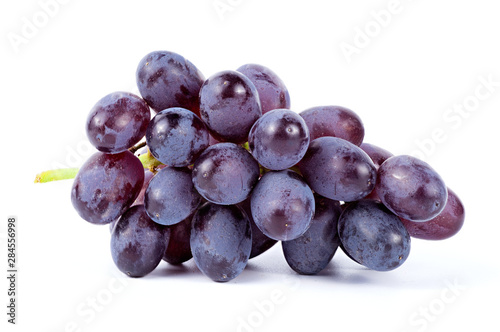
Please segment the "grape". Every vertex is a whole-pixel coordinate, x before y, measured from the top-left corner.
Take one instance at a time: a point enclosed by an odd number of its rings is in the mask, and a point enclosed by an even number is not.
[[[314,107],[301,112],[300,114],[304,119],[309,129],[311,140],[321,137],[330,136],[344,139],[358,146],[362,143],[364,136],[364,127],[362,122],[358,115],[349,109],[339,106],[322,106],[318,107]]]
[[[315,194],[315,214],[307,231],[299,237],[293,240],[282,242],[283,253],[288,264],[293,270],[300,274],[309,275],[313,275],[318,273],[326,267],[334,255],[339,245],[340,241],[338,236],[337,225],[339,217],[341,213],[340,203],[320,196]]]
[[[424,222],[414,222],[401,218],[401,220],[411,236],[417,238],[429,240],[441,240],[449,238],[456,234],[463,226],[465,218],[465,212],[463,204],[459,198],[451,189],[447,188],[448,198],[445,206],[443,210],[439,215],[432,219]]]
[[[177,167],[183,167],[192,164],[194,161],[209,144],[209,134],[207,129],[203,122],[192,112],[186,109],[180,108],[169,108],[158,113],[151,121],[147,129],[146,136],[147,143],[152,155],[161,162],[170,166]]]
[[[107,154],[100,152],[93,154],[84,164],[80,169],[74,180],[71,193],[71,200],[75,209],[83,219],[91,223],[98,224],[107,224],[115,220],[135,201],[142,187],[144,180],[144,170],[142,165],[138,158],[128,151],[115,154]]]
[[[294,239],[302,235],[309,227],[315,211],[314,197],[312,192],[305,181],[296,173],[290,170],[285,170],[281,171],[272,171],[264,174],[256,186],[251,197],[251,208],[253,219],[260,230],[267,236],[272,239],[285,241]]]
[[[200,111],[201,117],[211,131],[211,135],[217,140],[224,142],[228,141],[239,144],[247,141],[249,131],[254,123],[262,114],[258,93],[254,85],[247,77],[240,73],[235,71],[224,71],[213,75],[204,82],[200,92]]]
[[[360,146],[361,149],[367,153],[373,162],[377,171],[382,163],[387,159],[393,156],[390,152],[384,149],[374,145],[367,143],[362,143]],[[370,194],[365,197],[367,199],[374,199],[380,201],[380,199],[374,189]]]
[[[140,141],[145,134],[150,118],[150,111],[148,106],[144,100],[133,94],[125,92],[115,92],[105,96],[97,102],[90,112],[87,119],[86,128],[87,137],[92,145],[96,147],[99,151],[109,153],[117,153],[125,151]]]
[[[232,143],[219,143],[207,148],[194,163],[192,178],[195,187],[202,196],[207,200],[217,204],[230,205],[240,203],[248,197],[259,178],[260,172],[259,166],[251,154],[242,147]]]
[[[397,216],[390,212],[382,203],[372,200],[362,200],[350,203],[343,212],[338,222],[338,230],[340,239],[346,252],[357,262],[371,269],[378,271],[389,271],[401,266],[408,257],[410,249],[410,237],[406,229]]]
[[[366,143],[362,143],[360,146],[361,149],[366,152],[373,162],[377,171],[380,167],[380,166],[384,161],[393,156],[393,154],[386,150],[372,144]]]
[[[233,279],[241,273],[246,266],[251,250],[251,228],[247,215],[237,205],[225,206],[209,203],[205,203],[195,214],[193,218],[190,242],[194,259],[197,266],[203,273],[214,281],[225,282]]]
[[[444,182],[437,172],[431,168],[429,164],[414,157],[405,155],[390,157],[379,167],[377,182],[375,189],[377,194],[386,207],[401,218],[407,219],[413,221],[425,221],[434,218],[444,209],[447,199],[447,190]]]
[[[192,258],[192,255],[190,245],[190,238],[192,223],[192,219],[193,215],[191,215],[179,223],[167,227],[170,231],[170,235],[168,241],[167,247],[163,257],[163,260],[167,261],[168,263],[177,265],[187,261]]]
[[[191,177],[191,171],[187,168],[181,168],[165,167],[158,172],[151,180],[145,194],[144,202],[146,211],[152,220],[163,225],[172,225],[180,222],[192,214],[201,202],[201,198],[194,188]]]
[[[132,277],[141,277],[153,271],[162,259],[171,264],[181,264],[193,258],[199,269],[213,281],[230,281],[244,270],[250,258],[259,256],[280,241],[286,262],[295,272],[305,275],[317,274],[327,267],[339,247],[354,261],[378,272],[398,268],[408,258],[411,237],[433,240],[449,238],[462,228],[465,217],[464,206],[455,193],[447,188],[441,178],[427,163],[408,156],[396,156],[377,146],[363,142],[365,131],[362,121],[352,110],[339,106],[321,106],[309,108],[298,114],[290,111],[290,96],[284,82],[269,68],[255,64],[246,64],[235,70],[220,71],[206,79],[193,64],[178,54],[167,51],[154,51],[142,58],[135,72],[140,96],[125,92],[113,92],[98,101],[89,113],[86,125],[87,136],[98,151],[87,160],[74,179],[71,194],[72,205],[83,219],[93,224],[110,224],[112,258],[119,270]],[[74,176],[74,169],[44,171],[36,176],[35,182],[45,182]]]
[[[171,107],[180,107],[185,108],[199,115],[199,92],[204,80],[204,76],[192,63],[181,56],[175,53],[167,51],[155,51],[146,55],[140,62],[137,69],[136,74],[137,85],[141,95],[144,99],[154,111],[158,112]]]
[[[268,237],[264,234],[260,230],[255,223],[252,216],[251,207],[251,196],[244,201],[237,205],[247,214],[251,225],[252,233],[252,248],[251,253],[249,259],[251,259],[258,256],[269,249],[277,243],[277,241]]]
[[[301,160],[305,154],[309,145],[309,134],[307,126],[304,121],[297,113],[284,109],[278,109],[268,112],[256,121],[250,131],[248,139],[250,150],[255,159],[264,167],[273,170],[282,170],[291,167]]]
[[[274,109],[290,109],[290,98],[289,93],[283,81],[272,71],[268,68],[264,66],[256,64],[245,64],[236,70],[250,79],[257,89],[262,110],[262,115]]]
[[[119,220],[113,230],[111,237],[111,250],[113,261],[121,272],[131,277],[141,277],[146,275],[154,270],[160,262],[165,251],[168,240],[168,231],[150,219],[146,213],[143,205],[136,205],[125,212]]]
[[[353,201],[361,199],[370,193],[373,189],[375,185],[377,175],[375,166],[369,156],[357,146],[345,140],[334,137],[320,137],[311,142],[307,153],[298,165],[303,176],[314,191],[323,196],[334,200],[345,201]]]

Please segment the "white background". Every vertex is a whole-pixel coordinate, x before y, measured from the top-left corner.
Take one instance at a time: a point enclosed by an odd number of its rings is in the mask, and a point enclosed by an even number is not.
[[[68,1],[44,10],[39,1],[3,1],[0,7],[1,37],[1,188],[1,267],[6,272],[6,221],[9,216],[18,217],[18,326],[6,324],[7,280],[3,276],[0,283],[1,329],[11,331],[132,331],[300,331],[352,331],[356,330],[389,331],[498,330],[499,293],[499,244],[500,222],[498,214],[500,178],[497,160],[500,95],[500,57],[498,8],[489,0],[461,1],[402,0],[394,8],[390,0],[364,1],[273,1],[258,0],[150,1]],[[465,225],[457,237],[441,242],[413,240],[411,256],[401,268],[385,273],[369,271],[353,263],[340,250],[325,271],[314,277],[299,277],[286,265],[279,245],[252,261],[239,277],[225,285],[213,282],[198,272],[192,260],[178,269],[162,262],[156,271],[142,279],[128,279],[115,268],[110,255],[108,228],[91,225],[79,218],[69,202],[71,181],[33,185],[35,173],[60,166],[79,166],[92,151],[85,142],[84,125],[87,114],[98,98],[117,90],[135,91],[135,70],[140,59],[150,51],[163,49],[177,52],[190,60],[207,76],[251,62],[264,64],[280,75],[290,91],[293,110],[299,112],[314,105],[345,105],[359,114],[366,127],[365,141],[384,147],[396,154],[419,153],[440,173],[448,185],[462,198],[467,212]],[[394,12],[380,24],[373,15],[389,8]],[[357,52],[347,57],[341,49],[349,43]],[[461,114],[453,112],[455,104],[465,109]],[[370,36],[364,37],[359,31],[367,30]]]

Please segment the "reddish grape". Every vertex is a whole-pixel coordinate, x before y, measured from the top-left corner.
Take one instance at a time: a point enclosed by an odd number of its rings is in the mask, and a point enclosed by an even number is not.
[[[393,156],[393,154],[386,150],[372,144],[366,143],[361,143],[360,148],[364,151],[365,151],[372,160],[374,164],[376,169],[378,170],[380,166],[384,161]]]
[[[393,154],[386,150],[374,145],[367,143],[362,143],[360,146],[361,149],[366,152],[373,162],[377,171],[382,163],[387,159],[393,156]],[[380,202],[380,199],[374,189],[370,194],[365,197],[367,199],[374,199]]]
[[[283,81],[272,71],[268,68],[264,66],[256,64],[246,64],[237,69],[237,71],[243,74],[250,79],[257,89],[262,109],[262,115],[274,109],[290,109],[290,97],[287,89]]]
[[[359,116],[349,109],[339,106],[321,106],[319,107],[314,107],[301,112],[300,114],[304,119],[309,129],[311,140],[321,137],[330,136],[344,139],[358,146],[362,143],[364,136],[364,126]]]
[[[429,240],[441,240],[449,238],[458,233],[464,224],[465,216],[464,206],[459,198],[451,189],[447,188],[448,192],[448,197],[447,202],[443,210],[439,215],[432,219],[424,222],[414,222],[401,218],[401,220],[411,236],[417,238]]]
[[[181,264],[187,261],[192,258],[192,255],[190,245],[190,238],[192,223],[192,219],[193,215],[191,215],[179,223],[166,227],[170,230],[169,235],[167,247],[162,259],[171,264]]]

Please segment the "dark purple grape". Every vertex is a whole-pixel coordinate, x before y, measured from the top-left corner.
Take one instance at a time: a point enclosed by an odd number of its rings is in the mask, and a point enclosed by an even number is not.
[[[144,201],[146,210],[151,219],[156,222],[163,225],[172,225],[180,222],[192,214],[200,204],[201,200],[200,196],[193,186],[191,170],[187,168],[181,168],[165,167],[158,172],[151,180],[145,194]]]
[[[251,208],[253,219],[260,230],[267,236],[273,239],[285,241],[295,239],[302,235],[309,227],[314,214],[315,208],[314,197],[312,192],[305,181],[296,173],[290,170],[284,170],[282,171],[272,171],[264,174],[253,191],[251,198]]]
[[[285,109],[276,109],[267,113],[257,120],[251,129],[248,138],[250,150],[255,159],[264,167],[273,170],[282,170],[291,167],[300,161],[305,154],[309,145],[309,132],[307,126],[302,118],[295,112]]]
[[[458,233],[464,224],[465,216],[465,210],[463,204],[459,198],[451,189],[447,188],[448,194],[448,198],[445,206],[443,210],[439,215],[432,219],[424,222],[415,222],[400,218],[410,235],[415,238],[430,240],[441,240],[449,238]]]
[[[154,111],[158,112],[171,107],[180,107],[185,108],[199,115],[199,92],[205,78],[201,72],[189,61],[180,55],[169,51],[155,51],[146,55],[140,62],[137,69],[136,76],[137,84],[141,95],[144,99]]]
[[[144,169],[138,158],[128,151],[125,151],[117,154],[107,154],[99,152],[92,155],[84,164],[80,169],[74,180],[71,193],[71,200],[74,207],[81,217],[88,222],[96,224],[107,224],[115,220],[135,201],[142,187],[144,180]]]
[[[250,79],[255,86],[258,92],[263,114],[275,109],[289,109],[291,104],[288,90],[282,80],[272,71],[268,68],[264,66],[256,64],[246,64],[237,69],[237,71],[243,74]]]
[[[143,205],[136,205],[127,210],[118,221],[112,232],[111,239],[111,250],[113,261],[121,272],[131,277],[142,277],[153,271],[157,267],[161,260],[165,251],[168,240],[168,230],[167,230],[151,220],[146,213]]]
[[[189,165],[209,146],[209,132],[205,125],[197,115],[187,109],[179,108],[169,108],[158,113],[151,121],[147,129],[146,136],[146,140],[151,153],[156,159],[165,164],[174,167],[184,167]]]
[[[343,201],[353,201],[361,199],[370,193],[374,188],[377,174],[375,166],[369,156],[357,146],[343,139],[334,137],[320,137],[311,142],[307,153],[298,165],[301,172],[307,182],[314,191],[323,196],[334,200]]]
[[[393,156],[393,154],[386,150],[374,145],[367,143],[362,143],[360,146],[361,149],[367,153],[373,162],[377,171],[382,163],[387,159]],[[374,199],[380,201],[380,199],[374,189],[370,194],[365,197],[367,199]]]
[[[380,271],[387,271],[392,270],[402,265],[409,255],[410,247],[410,237],[406,229],[397,216],[390,212],[382,203],[372,200],[361,200],[359,201],[350,203],[343,212],[338,223],[338,230],[340,239],[346,252],[357,262],[373,270]]]
[[[340,203],[320,196],[315,194],[315,214],[310,226],[304,234],[293,240],[282,242],[283,253],[288,264],[293,270],[300,274],[309,275],[313,275],[318,273],[326,267],[333,257],[339,245],[340,241],[338,236],[337,225],[339,217],[341,213]]]
[[[252,248],[251,253],[249,259],[251,259],[258,256],[269,249],[277,243],[277,241],[268,237],[263,233],[260,230],[255,223],[252,216],[251,207],[251,196],[244,201],[237,205],[244,210],[247,215],[249,219],[251,225],[252,233]]]
[[[162,259],[171,264],[181,264],[187,261],[192,258],[192,255],[190,245],[190,238],[192,223],[192,219],[193,215],[191,215],[179,223],[167,227],[170,231],[167,248]]]
[[[300,114],[304,119],[309,129],[311,140],[321,137],[330,136],[344,139],[358,146],[362,143],[364,136],[364,126],[359,116],[349,109],[339,106],[321,106],[308,109],[300,113]]]
[[[444,182],[440,176],[429,164],[414,157],[405,155],[390,157],[380,166],[375,189],[383,204],[399,217],[413,221],[425,221],[436,217],[444,209],[447,199],[447,190]]]
[[[239,144],[247,141],[249,131],[254,123],[262,114],[258,93],[254,85],[247,77],[240,73],[235,71],[223,71],[213,75],[204,82],[200,92],[200,111],[201,117],[210,130],[213,137],[218,140],[224,142],[231,142]]]
[[[210,203],[205,203],[195,214],[193,218],[190,242],[193,256],[196,264],[203,273],[214,281],[225,282],[233,279],[241,273],[246,266],[251,250],[251,227],[247,216],[244,211],[235,205],[227,206],[218,205]]]
[[[249,152],[242,147],[232,143],[219,143],[207,148],[194,163],[192,178],[194,185],[200,194],[207,200],[217,204],[230,205],[240,203],[248,197],[259,178],[260,172],[259,165]]]
[[[144,100],[133,94],[125,92],[114,92],[106,96],[99,100],[89,113],[86,124],[86,130],[87,136],[91,144],[96,147],[99,151],[107,153],[117,153],[122,152],[130,148],[144,137],[150,118],[150,109]]]

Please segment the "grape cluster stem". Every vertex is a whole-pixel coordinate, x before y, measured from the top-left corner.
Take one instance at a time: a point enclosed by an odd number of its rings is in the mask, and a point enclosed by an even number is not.
[[[45,171],[37,174],[34,183],[44,183],[75,178],[80,168],[65,168],[63,169],[57,169]],[[162,163],[155,159],[148,149],[148,152],[139,156],[138,157],[142,164],[145,169],[149,169],[151,172],[156,173],[157,169]],[[142,142],[129,149],[130,152],[134,153],[142,147],[146,146],[146,142]]]

